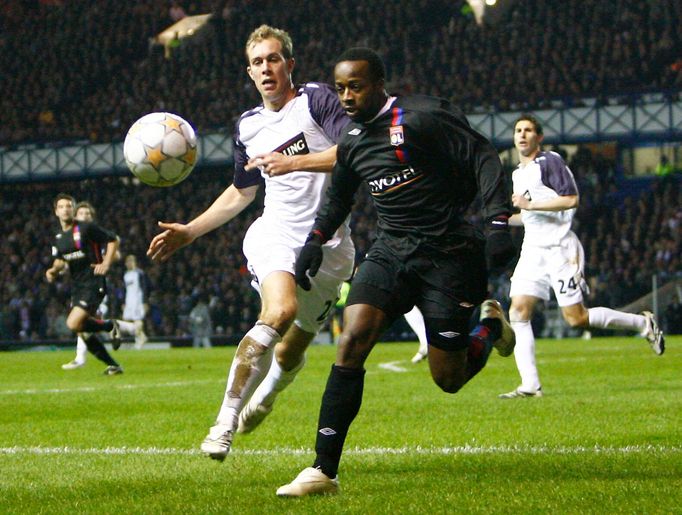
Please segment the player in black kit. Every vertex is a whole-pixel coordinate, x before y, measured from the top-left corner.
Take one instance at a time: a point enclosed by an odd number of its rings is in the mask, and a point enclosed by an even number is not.
[[[53,266],[46,271],[47,282],[53,282],[64,268],[68,266],[72,281],[71,309],[66,322],[68,329],[78,333],[86,333],[85,341],[89,351],[108,366],[103,373],[107,375],[121,374],[124,370],[111,356],[97,336],[97,332],[111,332],[113,349],[120,347],[120,335],[117,320],[98,320],[94,315],[106,292],[105,276],[115,258],[119,243],[117,236],[94,223],[78,221],[74,219],[74,198],[61,192],[54,200],[54,209],[62,230],[56,234],[52,251],[54,259]]]
[[[392,97],[385,92],[383,62],[373,50],[358,48],[347,50],[336,62],[335,84],[340,102],[353,122],[346,127],[338,145],[337,158],[327,204],[320,212],[296,264],[296,278],[301,288],[309,287],[308,276],[314,276],[322,260],[321,246],[350,213],[355,193],[362,181],[368,184],[378,217],[378,236],[355,275],[346,304],[343,332],[323,397],[319,416],[314,467],[305,468],[292,482],[277,489],[278,496],[296,496],[338,492],[337,472],[347,431],[360,408],[364,384],[364,363],[378,338],[391,322],[417,304],[424,316],[429,346],[428,357],[433,380],[444,392],[455,393],[484,367],[493,345],[503,357],[511,354],[516,340],[498,302],[489,299],[482,303],[480,322],[471,333],[468,326],[475,307],[486,298],[488,266],[504,266],[515,254],[507,222],[511,213],[510,194],[495,147],[470,127],[464,115],[443,99],[420,96]],[[488,226],[487,242],[481,233],[464,219],[464,213],[476,195],[481,195],[483,216]]]

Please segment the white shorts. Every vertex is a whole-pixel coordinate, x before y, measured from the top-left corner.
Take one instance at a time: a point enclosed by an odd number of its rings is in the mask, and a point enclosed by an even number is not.
[[[573,232],[569,232],[561,241],[559,245],[550,247],[538,247],[523,245],[517,265],[511,278],[510,297],[525,295],[547,300],[550,298],[550,288],[553,289],[559,306],[563,307],[573,305],[583,301],[583,292],[587,293],[587,287],[584,277],[584,253],[582,245],[577,237]]]
[[[133,321],[144,320],[145,316],[144,304],[134,303],[132,304],[126,304],[124,308],[122,316],[123,320],[129,321]]]
[[[354,266],[355,250],[351,238],[347,236],[334,246],[327,244],[323,246],[324,259],[316,276],[311,278],[311,291],[306,291],[297,286],[298,309],[295,324],[304,331],[316,334],[338,299],[341,284],[350,278]],[[296,260],[302,247],[301,243],[278,229],[269,229],[262,219],[258,219],[248,230],[243,243],[243,250],[248,262],[248,268],[253,277],[252,286],[260,293],[260,285],[271,272],[282,271],[294,274]]]

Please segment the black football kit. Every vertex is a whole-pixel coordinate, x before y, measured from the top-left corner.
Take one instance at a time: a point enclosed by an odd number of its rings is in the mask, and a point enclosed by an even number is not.
[[[377,238],[355,276],[347,304],[365,303],[381,308],[392,318],[418,305],[426,318],[467,321],[474,307],[486,297],[487,281],[483,234],[463,217],[465,212],[478,193],[481,197],[483,217],[488,221],[511,215],[510,194],[497,152],[490,142],[471,128],[462,112],[443,99],[421,96],[391,97],[375,118],[366,123],[352,123],[345,128],[337,150],[337,159],[327,203],[318,214],[313,230],[326,240],[345,219],[351,210],[355,193],[363,180],[368,186],[378,215]],[[461,346],[467,344],[463,336]]]
[[[117,235],[93,223],[76,221],[72,227],[66,230],[58,232],[55,236],[52,249],[53,258],[64,260],[68,265],[72,281],[72,306],[78,306],[94,314],[106,293],[106,281],[104,276],[94,275],[92,264],[102,263],[102,256],[108,242],[116,241]]]

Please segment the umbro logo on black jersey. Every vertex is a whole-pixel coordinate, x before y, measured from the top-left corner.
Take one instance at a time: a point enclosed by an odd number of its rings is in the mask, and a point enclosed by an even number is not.
[[[347,133],[350,135],[356,136],[358,135],[362,132],[360,128],[354,128]]]
[[[460,334],[460,333],[452,331],[446,331],[444,332],[439,332],[438,334],[446,338],[447,338],[451,339],[461,335]]]

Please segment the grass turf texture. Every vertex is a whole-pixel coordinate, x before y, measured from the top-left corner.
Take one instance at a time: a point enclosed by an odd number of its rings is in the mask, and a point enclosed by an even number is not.
[[[517,513],[682,513],[682,338],[668,338],[668,352],[662,357],[655,356],[641,338],[622,337],[583,340],[538,341],[538,362],[546,396],[540,399],[499,400],[497,394],[516,388],[518,379],[513,357],[504,359],[494,354],[483,372],[455,396],[441,393],[431,381],[426,363],[409,364],[417,344],[378,344],[368,361],[363,406],[350,431],[340,469],[342,496],[280,500],[273,492],[312,462],[315,431],[320,400],[335,350],[330,345],[310,348],[307,365],[292,386],[281,395],[271,416],[251,435],[236,435],[232,453],[222,464],[202,456],[197,448],[217,414],[234,348],[118,351],[125,375],[108,377],[100,375],[105,367],[91,356],[85,368],[63,372],[59,365],[72,359],[72,351],[1,353],[0,358],[0,513]]]

